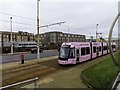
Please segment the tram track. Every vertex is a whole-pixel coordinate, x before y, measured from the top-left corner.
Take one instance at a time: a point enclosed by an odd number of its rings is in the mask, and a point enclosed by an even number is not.
[[[3,81],[2,86],[4,86],[9,85],[15,83],[25,80],[30,79],[36,77],[37,77],[41,78],[45,76],[59,71],[69,69],[67,68],[72,68],[70,67],[66,67],[66,68],[59,65],[58,66],[57,60],[49,60],[51,61],[46,61],[33,64],[29,65],[28,65],[21,67],[20,66],[12,68],[13,69],[8,68],[8,69],[2,71],[2,83]]]
[[[101,57],[97,58],[97,60],[95,60],[95,59],[88,62],[85,62],[80,64],[74,65],[60,66],[57,61],[56,59],[52,60],[50,60],[42,62],[38,62],[33,64],[33,63],[29,65],[26,65],[22,67],[23,66],[18,66],[18,67],[16,66],[13,68],[12,69],[10,68],[2,70],[2,83],[3,81],[2,86],[4,86],[9,85],[15,83],[29,79],[36,77],[43,78],[48,75],[62,71],[70,69],[79,65],[81,66],[81,70],[82,70],[92,65],[93,63],[91,62],[99,62],[109,57],[110,57],[109,53],[108,55],[105,55]],[[86,67],[86,63],[89,63],[91,64],[88,64]]]

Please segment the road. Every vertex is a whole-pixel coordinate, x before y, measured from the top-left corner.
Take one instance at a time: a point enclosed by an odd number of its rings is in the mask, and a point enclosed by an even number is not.
[[[14,61],[18,61],[20,56],[19,54],[11,55],[5,54],[7,55],[0,56],[1,59],[2,57],[2,63],[13,62]],[[57,56],[58,55],[58,51],[56,50],[46,50],[41,53],[40,54],[40,58],[42,58],[52,56]],[[23,55],[25,56],[25,60],[37,59],[35,58],[37,58],[37,54],[33,53],[35,54],[28,53]]]

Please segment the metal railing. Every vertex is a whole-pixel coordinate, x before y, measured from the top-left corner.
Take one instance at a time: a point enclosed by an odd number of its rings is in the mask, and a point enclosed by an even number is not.
[[[119,72],[112,86],[112,89],[110,90],[119,90],[120,88],[118,89],[117,87],[119,83],[120,85],[120,74]]]
[[[35,78],[23,81],[13,84],[2,87],[0,87],[0,90],[8,89],[13,88],[13,89],[17,89],[30,84],[33,83],[34,83],[34,88],[37,88],[37,82],[36,82],[38,79],[38,77]]]

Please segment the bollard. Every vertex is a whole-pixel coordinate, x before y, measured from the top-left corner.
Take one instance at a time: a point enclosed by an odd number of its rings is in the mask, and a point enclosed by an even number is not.
[[[21,54],[20,56],[21,60],[21,64],[24,64],[24,54]]]

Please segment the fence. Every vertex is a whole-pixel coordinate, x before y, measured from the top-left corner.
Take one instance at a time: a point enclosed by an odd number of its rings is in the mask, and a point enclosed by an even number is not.
[[[13,90],[13,89],[17,90],[15,89],[19,90],[21,88],[30,88],[32,87],[24,87],[31,84],[35,84],[34,85],[32,88],[35,88],[33,89],[37,88],[37,82],[36,82],[38,79],[38,77],[35,78],[23,81],[13,84],[2,87],[0,87],[0,90],[8,90],[12,89]]]

